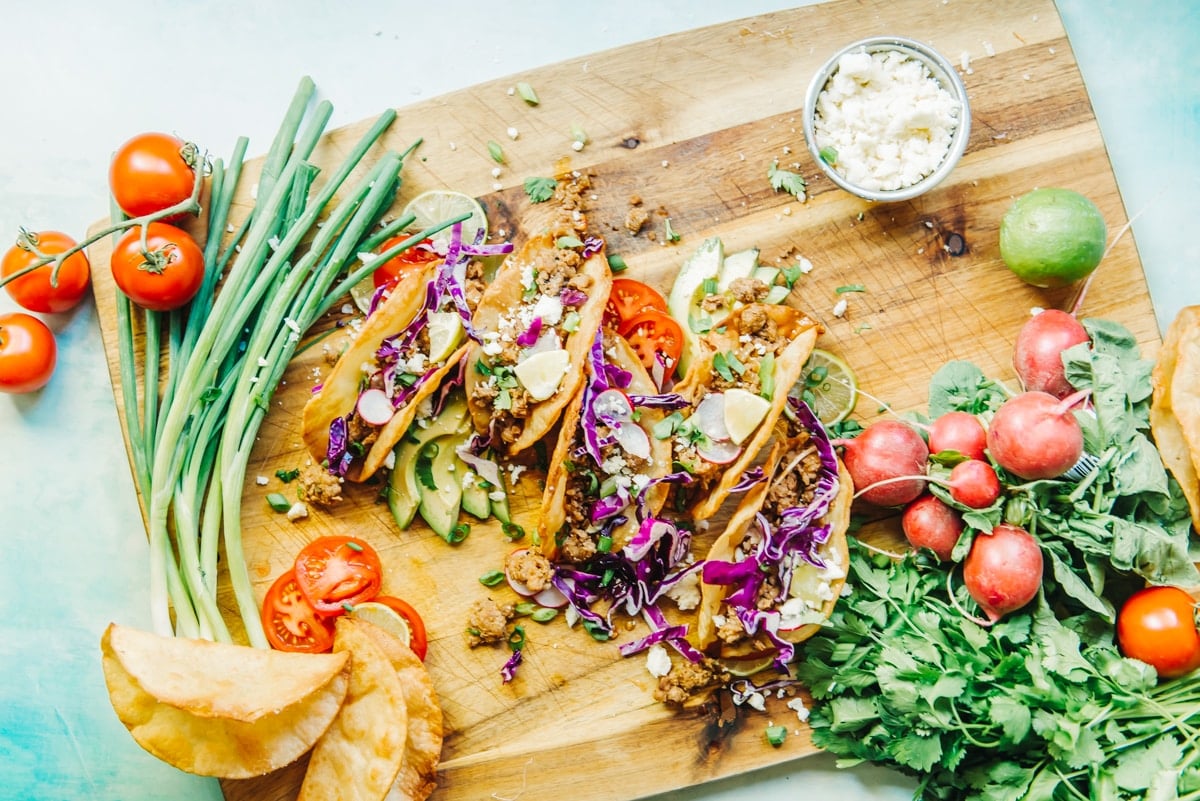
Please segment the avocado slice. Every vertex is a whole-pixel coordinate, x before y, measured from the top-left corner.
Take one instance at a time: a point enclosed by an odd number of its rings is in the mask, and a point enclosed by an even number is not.
[[[388,507],[399,528],[406,529],[410,526],[418,510],[421,495],[416,476],[417,459],[422,448],[428,443],[439,437],[458,433],[471,426],[464,392],[456,392],[448,400],[440,415],[431,421],[427,428],[413,423],[395,448],[393,467],[389,477],[387,493]]]
[[[462,509],[478,519],[482,520],[488,518],[491,513],[491,502],[489,496],[489,490],[483,486],[481,478],[464,464],[462,474]]]
[[[668,295],[668,310],[680,325],[685,340],[677,369],[679,375],[685,375],[693,353],[699,348],[699,335],[711,327],[712,321],[707,314],[701,311],[699,303],[705,295],[704,286],[707,280],[717,280],[724,257],[724,247],[720,238],[715,236],[705,239],[693,254],[682,265]]]
[[[422,518],[442,538],[451,542],[459,540],[454,530],[457,526],[463,493],[461,477],[464,468],[456,453],[456,447],[461,441],[457,435],[452,434],[437,438],[423,445],[417,456],[415,468],[419,493],[418,510]]]
[[[720,267],[717,286],[718,292],[724,292],[729,289],[734,280],[741,278],[747,278],[754,275],[758,266],[758,256],[760,251],[757,247],[753,247],[726,255]]]

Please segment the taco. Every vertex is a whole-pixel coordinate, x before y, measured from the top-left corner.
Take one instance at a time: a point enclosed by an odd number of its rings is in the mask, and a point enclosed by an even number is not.
[[[581,564],[598,552],[616,552],[626,545],[644,519],[658,514],[667,498],[667,485],[662,482],[671,471],[671,444],[653,436],[654,427],[663,419],[662,405],[672,403],[669,396],[661,396],[633,348],[617,333],[604,328],[597,330],[585,367],[586,381],[565,408],[547,476],[538,528],[543,555],[553,560]]]
[[[315,394],[308,401],[302,413],[302,437],[314,460],[325,464],[331,473],[353,481],[364,481],[382,467],[425,401],[468,352],[468,314],[461,288],[461,279],[442,261],[402,278],[388,296],[373,309]]]
[[[701,600],[695,635],[697,647],[710,655],[736,660],[775,653],[775,664],[787,664],[794,654],[794,645],[810,637],[830,615],[845,582],[849,561],[846,537],[853,495],[853,485],[817,418],[806,405],[792,397],[790,412],[778,425],[778,437],[762,467],[762,478],[748,489],[722,534],[714,541],[701,569]]]
[[[690,507],[690,516],[697,521],[712,517],[769,440],[774,426],[782,412],[790,389],[798,379],[822,329],[820,325],[793,307],[755,302],[736,310],[699,341],[700,348],[675,391],[687,399],[691,407],[677,414],[672,424],[659,432],[672,440],[673,459],[695,477],[691,485],[677,487],[688,494],[682,504]]]
[[[480,338],[466,355],[465,384],[472,421],[478,434],[489,436],[497,451],[513,456],[546,436],[585,381],[583,367],[596,332],[601,323],[612,280],[601,239],[585,236],[586,220],[573,204],[562,202],[546,230],[532,237],[502,264],[480,299],[472,322]],[[564,195],[561,185],[555,197]]]

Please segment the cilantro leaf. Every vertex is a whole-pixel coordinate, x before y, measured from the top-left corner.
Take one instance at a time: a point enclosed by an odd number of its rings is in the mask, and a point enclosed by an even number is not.
[[[534,177],[526,178],[523,183],[524,191],[532,203],[541,203],[550,200],[553,196],[556,186],[556,182],[554,178],[539,177]]]
[[[776,191],[785,191],[802,201],[806,199],[806,181],[800,173],[778,168],[778,160],[776,159],[770,165],[767,172],[767,176],[771,186]]]

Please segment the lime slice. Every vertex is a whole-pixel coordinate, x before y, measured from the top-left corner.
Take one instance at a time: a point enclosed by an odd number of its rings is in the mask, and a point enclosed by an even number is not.
[[[462,239],[466,242],[474,242],[481,231],[487,236],[488,224],[486,215],[481,205],[471,196],[453,190],[429,190],[413,198],[405,207],[401,216],[413,215],[415,219],[406,229],[408,233],[413,234],[466,213],[472,215],[463,222]],[[375,289],[372,277],[368,276],[351,288],[351,295],[359,309],[366,313]],[[449,227],[431,238],[440,252],[444,252],[450,237]]]
[[[772,666],[776,657],[774,653],[743,657],[729,657],[721,658],[717,661],[730,675],[738,677],[750,677]]]
[[[823,425],[829,425],[842,421],[853,411],[857,398],[857,382],[854,372],[841,358],[821,349],[814,349],[799,379],[789,393],[806,401]]]
[[[358,618],[376,625],[392,634],[406,645],[410,645],[411,637],[411,630],[406,620],[390,607],[382,603],[371,601],[354,605],[350,613],[352,617]]]
[[[742,388],[732,388],[725,391],[724,416],[725,426],[733,443],[739,445],[755,431],[770,409],[771,402]]]
[[[445,361],[455,350],[463,340],[464,330],[461,317],[458,311],[441,312],[435,311],[428,314],[429,358],[430,362],[437,363]]]
[[[524,387],[533,401],[538,402],[548,399],[557,391],[570,366],[570,354],[562,348],[540,352],[530,356],[517,364],[513,371],[520,384]]]
[[[460,192],[449,190],[429,190],[415,197],[404,207],[403,216],[414,215],[414,221],[406,230],[415,233],[466,213],[471,213],[470,217],[463,222],[462,236],[463,242],[473,242],[479,235],[481,230],[486,238],[488,227],[487,217],[481,205],[472,197]],[[440,248],[449,242],[450,230],[446,229],[433,237],[433,242]]]

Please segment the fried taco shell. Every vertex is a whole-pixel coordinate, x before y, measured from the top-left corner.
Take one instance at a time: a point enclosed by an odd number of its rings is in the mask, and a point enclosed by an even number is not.
[[[561,246],[562,233],[553,229],[531,238],[503,263],[481,297],[472,322],[483,340],[473,344],[466,356],[465,384],[473,425],[479,434],[491,434],[495,448],[511,456],[529,448],[549,432],[585,381],[583,364],[602,319],[613,277],[602,248]],[[518,377],[534,356],[542,361],[558,359],[551,384],[526,384]],[[564,325],[570,319],[570,330]]]
[[[1153,396],[1149,415],[1154,438],[1164,463],[1177,480],[1190,508],[1193,528],[1200,533],[1200,392],[1200,306],[1189,306],[1181,310],[1166,332],[1152,375]]]
[[[383,465],[393,448],[410,426],[423,400],[436,390],[446,375],[460,363],[468,348],[467,339],[443,361],[427,367],[417,391],[400,404],[387,422],[380,426],[369,426],[356,412],[356,405],[366,377],[363,371],[377,364],[376,355],[387,339],[408,328],[425,306],[427,290],[442,265],[435,263],[423,270],[404,277],[381,304],[371,313],[342,353],[317,392],[307,401],[302,414],[302,437],[314,461],[320,463],[328,457],[330,442],[330,428],[335,420],[346,418],[350,436],[370,445],[361,459],[352,460],[343,475],[350,481],[363,481],[370,477]]]
[[[768,654],[811,637],[831,613],[845,581],[849,562],[847,539],[854,486],[845,468],[830,447],[823,458],[818,438],[825,438],[822,430],[811,434],[802,421],[789,421],[763,464],[764,479],[749,489],[707,555],[701,582],[701,599],[695,635],[697,647],[715,656],[732,659]],[[814,531],[828,526],[828,536],[795,539],[812,550],[806,556],[796,549],[779,551],[779,541],[764,549],[764,521],[777,539],[786,520],[824,509],[809,522]],[[736,608],[759,612],[754,633],[750,635]],[[737,567],[755,561],[754,571],[738,571]],[[719,565],[723,577],[708,564]]]
[[[649,454],[645,459],[632,456],[617,443],[609,447],[617,459],[597,464],[584,448],[583,404],[596,401],[594,360],[589,360],[584,382],[568,404],[562,416],[559,435],[550,462],[538,526],[542,551],[550,560],[565,556],[569,561],[580,562],[593,553],[597,539],[602,533],[611,538],[611,550],[616,551],[623,547],[637,530],[641,521],[636,513],[638,484],[645,485],[642,506],[645,516],[655,516],[661,509],[667,497],[667,485],[655,482],[671,472],[671,444],[652,435],[654,427],[664,416],[660,409],[640,408],[636,419],[625,424],[638,426],[645,433]],[[625,339],[614,332],[602,331],[602,353],[604,361],[629,374],[629,384],[619,389],[630,395],[654,395],[659,391],[635,352]],[[599,499],[596,490],[588,491],[588,485],[602,486],[623,476],[630,484],[630,505],[613,513],[625,517],[625,522],[607,528],[602,521],[592,522],[593,507]]]
[[[689,511],[694,520],[703,520],[713,516],[771,438],[773,429],[786,404],[789,390],[800,377],[822,329],[818,323],[793,307],[775,304],[751,303],[736,311],[700,340],[701,349],[675,391],[688,399],[694,412],[708,395],[739,388],[758,396],[763,391],[763,363],[772,364],[769,381],[773,387],[768,408],[752,434],[743,441],[735,457],[721,462],[710,461],[682,438],[675,437],[676,460],[691,466],[697,480],[686,490],[693,500]]]

